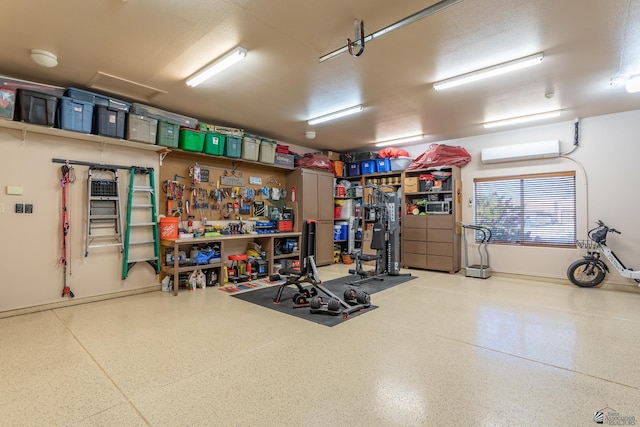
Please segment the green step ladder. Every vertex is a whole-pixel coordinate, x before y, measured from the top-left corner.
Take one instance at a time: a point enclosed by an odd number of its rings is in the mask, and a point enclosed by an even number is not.
[[[139,167],[132,167],[130,171],[130,181],[128,197],[126,220],[126,226],[123,251],[122,280],[126,279],[131,269],[139,262],[145,262],[152,266],[157,275],[160,271],[159,252],[159,229],[157,219],[155,180],[153,168]],[[129,259],[131,246],[136,246],[136,251],[139,256],[134,259]],[[153,256],[146,256],[150,251],[149,244],[153,244]],[[145,181],[142,185],[138,181]],[[134,233],[135,240],[131,240]]]

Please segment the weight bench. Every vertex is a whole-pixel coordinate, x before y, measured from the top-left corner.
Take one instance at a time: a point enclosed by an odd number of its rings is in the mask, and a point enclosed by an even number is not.
[[[355,260],[356,265],[354,269],[349,270],[349,274],[356,274],[360,276],[360,280],[355,281],[348,283],[351,285],[358,285],[372,280],[383,281],[384,277],[380,277],[385,271],[384,267],[386,263],[386,255],[385,253],[387,244],[385,236],[386,231],[383,222],[379,221],[373,224],[373,233],[370,248],[376,250],[376,254],[364,254],[360,253],[356,255]],[[362,262],[375,261],[375,269],[368,271],[363,269]]]
[[[280,304],[284,289],[290,285],[296,285],[298,292],[293,299],[293,308],[310,307],[312,313],[325,313],[347,317],[354,312],[362,310],[370,306],[368,299],[351,303],[346,302],[325,287],[319,277],[314,259],[316,250],[316,220],[304,220],[302,233],[300,251],[300,268],[281,268],[278,273],[285,276],[285,282],[280,285],[273,300],[275,304]],[[305,289],[301,284],[309,282],[312,286],[311,290]],[[328,303],[323,303],[320,292],[329,298]]]

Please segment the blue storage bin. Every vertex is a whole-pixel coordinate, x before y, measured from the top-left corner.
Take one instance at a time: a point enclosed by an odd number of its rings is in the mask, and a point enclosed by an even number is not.
[[[361,162],[361,171],[362,175],[370,174],[378,172],[377,171],[376,164],[376,160],[365,160]]]
[[[361,175],[360,163],[348,163],[347,166],[348,176],[357,176]]]
[[[103,106],[112,109],[122,110],[128,113],[132,105],[130,103],[104,95],[76,88],[68,88],[65,93],[65,96],[78,100],[92,103],[97,106]]]
[[[377,172],[390,172],[391,170],[391,163],[389,158],[384,158],[382,159],[377,159],[376,162],[376,166]]]
[[[83,101],[64,96],[59,99],[59,107],[60,119],[59,124],[61,129],[86,133],[91,133],[92,129],[94,103]]]

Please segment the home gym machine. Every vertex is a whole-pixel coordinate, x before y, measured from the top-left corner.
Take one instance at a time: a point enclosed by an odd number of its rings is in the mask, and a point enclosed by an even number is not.
[[[285,282],[279,286],[276,295],[273,300],[275,304],[281,304],[282,295],[285,288],[291,285],[295,285],[298,291],[293,298],[293,308],[309,307],[312,313],[324,313],[346,317],[355,312],[370,307],[370,295],[363,291],[345,292],[345,299],[340,298],[323,285],[318,273],[314,259],[316,250],[316,220],[304,220],[300,248],[300,269],[284,268],[279,270],[278,274],[269,277],[273,281],[281,279],[281,275],[285,277]],[[310,283],[310,288],[304,288],[302,283]]]
[[[492,272],[489,263],[489,254],[487,246],[492,236],[491,230],[487,227],[468,224],[460,222],[460,224],[464,231],[465,272],[465,276],[485,279],[491,277]],[[468,251],[467,230],[473,230],[474,237],[479,236],[474,239],[478,244],[478,251],[480,260],[480,264],[469,265]]]
[[[399,222],[400,208],[400,198],[396,191],[385,192],[379,185],[367,184],[364,188],[371,188],[371,193],[368,197],[368,203],[364,206],[366,218],[373,222],[372,237],[370,248],[376,251],[375,255],[358,253],[355,258],[355,269],[349,270],[349,274],[358,274],[361,279],[348,283],[352,286],[375,280],[382,281],[387,276],[411,275],[409,274],[400,274],[400,226]],[[371,271],[365,271],[361,263],[375,261],[375,269]]]

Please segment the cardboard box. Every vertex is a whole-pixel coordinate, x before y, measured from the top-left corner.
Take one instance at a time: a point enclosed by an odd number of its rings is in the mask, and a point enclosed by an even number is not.
[[[403,190],[405,194],[418,192],[418,177],[405,177],[404,184],[404,188]]]
[[[333,151],[322,151],[321,153],[327,157],[331,160],[335,161],[339,161],[341,160],[340,155],[340,153]]]
[[[290,154],[286,154],[278,153],[276,151],[274,158],[274,165],[277,166],[289,168],[293,169],[294,167],[294,156]]]

